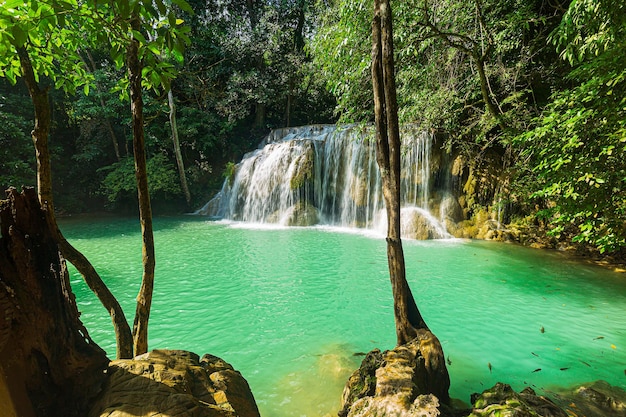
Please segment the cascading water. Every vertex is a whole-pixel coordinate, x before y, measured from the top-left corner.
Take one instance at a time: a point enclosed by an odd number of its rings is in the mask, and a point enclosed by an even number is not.
[[[234,176],[226,180],[220,193],[196,213],[246,222],[306,226],[316,224],[385,230],[384,204],[381,187],[381,179],[376,161],[372,128],[355,126],[341,127],[323,125],[275,130],[265,139],[260,148],[246,155],[236,168]],[[450,237],[442,221],[446,217],[444,212],[435,217],[430,210],[432,201],[431,152],[433,137],[427,133],[404,129],[402,133],[402,162],[401,185],[403,235],[421,239]]]

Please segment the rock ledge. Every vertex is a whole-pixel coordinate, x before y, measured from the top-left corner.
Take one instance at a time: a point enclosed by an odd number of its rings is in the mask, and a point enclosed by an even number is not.
[[[110,363],[107,372],[108,376],[103,390],[96,400],[88,417],[123,417],[128,416],[177,417],[260,417],[256,403],[246,380],[230,364],[215,356],[206,354],[200,359],[198,355],[192,352],[176,350],[155,350],[130,360],[115,360]]]

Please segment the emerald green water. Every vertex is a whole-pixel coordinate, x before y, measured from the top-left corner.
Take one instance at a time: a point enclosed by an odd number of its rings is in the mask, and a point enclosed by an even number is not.
[[[384,238],[313,228],[264,229],[210,222],[198,217],[155,218],[157,272],[149,334],[150,348],[182,349],[221,356],[246,376],[264,417],[333,415],[338,408],[343,384],[362,358],[354,353],[393,348],[395,340],[391,294],[386,261]],[[457,241],[405,241],[404,245],[409,283],[427,323],[439,338],[448,357],[452,396],[468,402],[470,395],[503,380],[519,390],[527,385],[544,390],[600,379],[626,389],[626,323],[623,316],[626,303],[626,277],[574,261],[562,254],[491,242]],[[141,277],[141,241],[137,219],[65,219],[60,226],[69,240],[89,258],[119,300],[131,324]],[[115,345],[110,318],[74,270],[70,268],[81,315],[93,339],[114,357]]]

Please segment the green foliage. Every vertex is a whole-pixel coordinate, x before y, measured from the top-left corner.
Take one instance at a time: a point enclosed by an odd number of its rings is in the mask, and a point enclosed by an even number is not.
[[[89,83],[92,77],[80,66],[75,64],[81,61],[76,51],[85,45],[83,22],[88,27],[94,25],[87,22],[89,11],[86,5],[73,0],[37,1],[26,2],[13,0],[4,2],[0,10],[0,76],[15,84],[22,75],[18,50],[27,51],[38,83],[43,76],[52,80],[56,88],[72,93],[79,87]]]
[[[106,174],[102,183],[102,192],[110,202],[115,202],[121,199],[126,198],[130,195],[136,195],[137,189],[135,174],[134,162],[132,158],[127,157],[107,167],[100,168],[99,172]],[[178,180],[178,175],[175,167],[164,154],[158,154],[147,160],[148,183],[150,194],[166,199],[181,195],[182,193]]]
[[[234,179],[236,172],[236,163],[230,161],[226,163],[222,176],[231,183]]]
[[[474,142],[490,143],[496,135],[501,142],[507,141],[498,127],[499,122],[488,110],[482,94],[477,68],[479,58],[485,69],[490,96],[506,125],[514,130],[523,130],[534,113],[536,97],[543,97],[537,91],[537,79],[551,79],[550,68],[540,68],[536,60],[547,48],[545,37],[557,23],[555,11],[539,2],[516,0],[475,2],[469,8],[466,1],[448,0],[435,3],[419,0],[393,4],[396,71],[400,118],[402,122],[418,123],[424,128],[445,131],[463,147],[475,148]],[[319,29],[311,45],[314,61],[326,79],[329,88],[337,98],[339,112],[345,121],[368,121],[372,119],[372,109],[369,60],[371,51],[370,31],[372,8],[368,2],[337,1],[328,8],[323,1]],[[543,43],[535,40],[543,36]]]
[[[373,14],[373,8],[371,2],[363,0],[353,1],[341,1],[333,2],[328,8],[328,2],[318,2],[319,26],[315,36],[309,46],[315,64],[326,83],[327,87],[337,100],[336,112],[340,115],[342,122],[373,121],[373,99],[371,91],[371,21]]]
[[[555,93],[540,118],[536,120],[537,126],[518,138],[538,180],[533,197],[547,200],[548,209],[540,213],[554,222],[552,233],[558,236],[573,235],[573,241],[592,245],[601,252],[612,252],[626,246],[626,58],[623,53],[626,43],[623,29],[615,28],[609,17],[614,14],[600,12],[603,8],[619,6],[607,1],[584,1],[573,3],[562,25],[553,37],[567,43],[562,45],[564,58],[571,62],[582,60],[582,64],[573,69],[568,77],[573,87]],[[583,25],[600,33],[586,32],[584,36],[571,36],[572,24]],[[611,43],[605,43],[606,36],[611,37]]]
[[[620,0],[574,0],[563,17],[557,31],[553,33],[551,38],[554,44],[561,48],[561,56],[572,65],[580,63],[587,59],[592,59],[600,55],[604,52],[614,48],[615,44],[626,35],[626,4]]]
[[[10,92],[5,83],[0,81],[0,191],[4,191],[8,186],[13,186],[19,189],[22,185],[35,186],[35,157],[32,147],[32,141],[29,133],[32,129],[32,112],[27,94],[18,92]]]

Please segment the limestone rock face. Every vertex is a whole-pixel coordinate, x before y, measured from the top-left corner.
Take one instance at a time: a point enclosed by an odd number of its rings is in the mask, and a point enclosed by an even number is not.
[[[435,417],[440,416],[439,403],[438,398],[431,394],[425,395],[420,395],[411,403],[407,402],[407,397],[399,394],[381,397],[363,397],[353,404],[348,417]]]
[[[371,351],[366,357],[358,370],[353,373],[345,387],[342,399],[342,407],[339,417],[367,417],[371,416],[386,417],[433,417],[441,415],[440,406],[449,402],[448,392],[449,384],[449,375],[436,375],[435,369],[439,369],[436,363],[438,359],[433,357],[435,349],[431,346],[436,338],[423,334],[410,342],[383,353],[377,350]],[[440,398],[430,392],[435,391]]]
[[[156,350],[129,360],[116,360],[109,363],[108,378],[103,391],[91,409],[89,417],[157,416],[171,417],[259,417],[259,413],[255,400],[245,379],[229,364],[217,357],[210,355],[204,355],[201,360],[196,354],[185,351]]]

